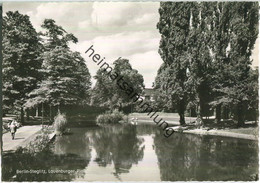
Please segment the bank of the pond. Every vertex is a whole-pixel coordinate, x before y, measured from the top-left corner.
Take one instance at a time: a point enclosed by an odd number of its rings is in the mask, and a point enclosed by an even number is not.
[[[201,129],[197,129],[183,130],[182,133],[198,134],[201,135],[209,135],[218,136],[229,137],[245,139],[252,140],[258,140],[258,136],[257,129],[255,128],[249,128],[251,129],[245,128],[240,128],[242,129],[237,129],[237,131],[236,132],[232,132],[233,129],[222,130],[216,129],[209,130]],[[245,130],[252,131],[250,132],[254,134],[245,134],[241,132]]]
[[[12,134],[8,133],[3,134],[2,138],[3,144],[3,152],[11,151],[15,151],[18,147],[22,147],[22,148],[26,147],[29,143],[35,140],[36,136],[42,133],[42,126],[40,125],[34,125],[30,126],[24,126],[19,128],[16,133],[15,138],[14,140],[11,139],[11,135]],[[49,130],[48,134],[50,141],[55,138],[55,134],[53,130]]]
[[[169,125],[174,126],[175,131],[179,133],[185,133],[203,135],[209,135],[218,136],[229,137],[245,139],[252,140],[258,140],[258,127],[252,125],[247,127],[233,128],[230,127],[226,128],[219,129],[215,128],[206,128],[202,129],[192,128],[193,122],[197,119],[194,117],[187,117],[185,118],[186,122],[191,128],[187,129],[183,128],[182,127],[178,128],[179,124],[179,117],[177,113],[162,113],[158,112],[158,115],[166,121]],[[130,122],[132,120],[137,121],[137,123],[154,123],[152,119],[145,113],[133,113],[129,115]]]

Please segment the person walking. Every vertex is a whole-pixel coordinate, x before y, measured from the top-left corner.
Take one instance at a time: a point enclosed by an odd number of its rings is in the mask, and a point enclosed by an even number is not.
[[[12,138],[12,140],[14,140],[16,131],[18,126],[17,122],[15,120],[11,120],[13,121],[9,123],[8,126],[10,130]]]

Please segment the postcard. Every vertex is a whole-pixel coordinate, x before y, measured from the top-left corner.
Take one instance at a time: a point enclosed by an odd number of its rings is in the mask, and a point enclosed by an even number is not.
[[[196,1],[100,2],[27,1],[29,2],[3,2],[1,6],[1,21],[2,103],[2,126],[1,181],[6,182],[87,182],[170,181],[258,181],[259,171],[258,139],[259,123],[258,69],[259,63],[259,2],[245,1],[224,1],[200,2]]]

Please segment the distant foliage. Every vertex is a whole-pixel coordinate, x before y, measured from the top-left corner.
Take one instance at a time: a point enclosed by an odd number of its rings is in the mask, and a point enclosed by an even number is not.
[[[100,106],[109,108],[111,110],[118,108],[121,110],[125,107],[131,107],[133,99],[129,98],[130,94],[135,92],[141,94],[144,88],[144,81],[143,77],[136,69],[132,68],[131,64],[130,64],[129,60],[121,58],[114,61],[112,66],[113,70],[109,76],[104,69],[99,69],[94,77],[97,81],[92,91],[92,104]],[[111,76],[115,76],[116,79],[112,79]],[[121,80],[118,78],[124,78]]]
[[[57,135],[60,135],[64,133],[66,129],[67,125],[67,119],[65,114],[61,114],[60,111],[57,115],[56,117],[55,115],[54,122],[54,128]]]
[[[124,117],[125,115],[121,112],[117,110],[115,110],[111,113],[108,113],[102,114],[97,117],[96,122],[99,124],[110,124],[117,123],[122,120],[126,118]]]
[[[155,101],[153,101],[145,99],[142,104],[138,103],[135,104],[133,110],[135,112],[143,113],[147,113],[146,109],[146,105],[145,104],[149,105],[153,110],[157,110],[159,111],[164,109],[159,107],[158,106]],[[145,107],[142,106],[145,105]]]

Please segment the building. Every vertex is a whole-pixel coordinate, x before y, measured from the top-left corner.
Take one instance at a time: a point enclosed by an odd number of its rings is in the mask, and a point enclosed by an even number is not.
[[[144,91],[144,99],[147,100],[154,101],[154,96],[155,90],[152,88],[145,88]]]

